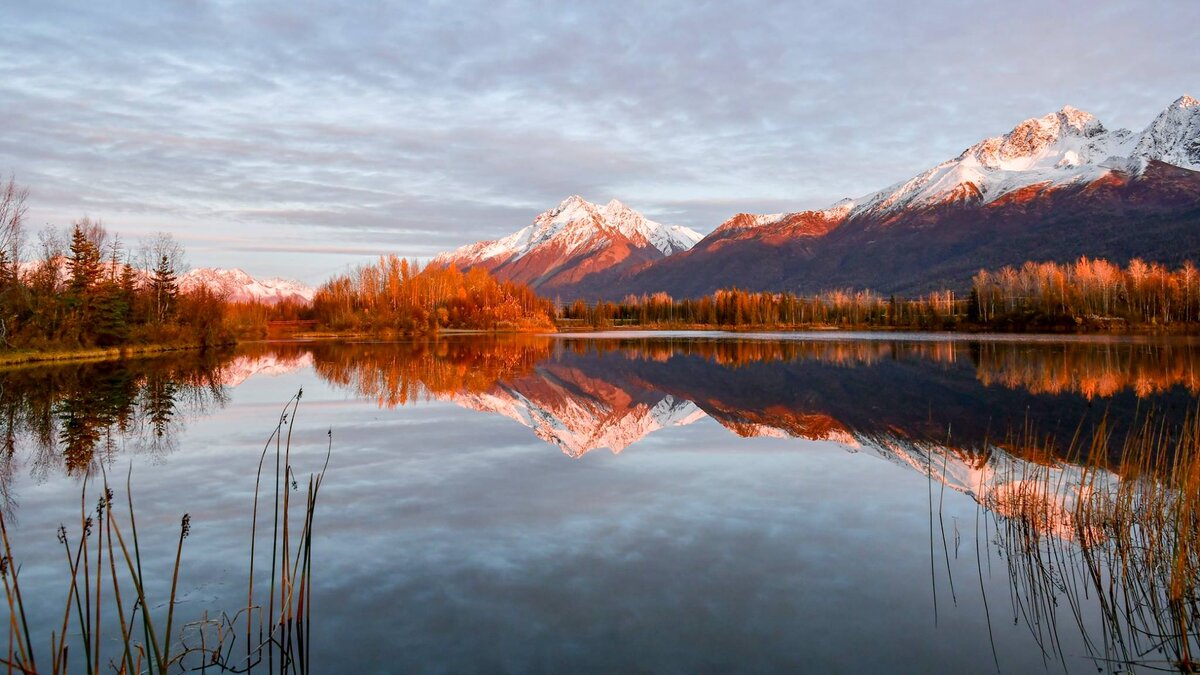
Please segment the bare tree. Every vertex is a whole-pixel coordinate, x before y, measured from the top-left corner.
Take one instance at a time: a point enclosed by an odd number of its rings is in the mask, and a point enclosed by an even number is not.
[[[0,345],[11,347],[8,338],[11,294],[17,291],[17,283],[20,273],[20,259],[22,243],[22,223],[27,210],[28,189],[17,184],[14,176],[10,176],[6,183],[0,183],[0,299],[4,308],[0,312]]]
[[[184,248],[171,234],[164,232],[157,232],[147,237],[140,239],[136,257],[137,266],[148,276],[159,266],[163,258],[167,259],[170,268],[175,274],[180,276],[188,271],[188,265],[184,255]]]
[[[23,244],[23,220],[28,208],[27,203],[29,192],[28,188],[17,184],[14,176],[10,175],[9,179],[0,185],[0,249],[9,264],[19,265],[20,261],[21,248]]]

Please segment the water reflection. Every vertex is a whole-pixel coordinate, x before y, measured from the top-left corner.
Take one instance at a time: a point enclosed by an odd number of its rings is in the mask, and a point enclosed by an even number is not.
[[[38,482],[55,473],[80,476],[93,470],[99,461],[111,464],[121,452],[164,457],[174,452],[188,419],[213,412],[228,403],[227,387],[245,380],[251,374],[266,367],[262,356],[251,357],[212,352],[203,354],[183,353],[131,361],[106,361],[14,368],[0,372],[0,436],[4,445],[0,455],[0,491],[6,515],[13,520],[16,497],[12,487],[14,472],[24,466]],[[279,366],[278,359],[268,358],[265,363]],[[293,361],[282,364],[286,369],[299,362]]]
[[[544,336],[509,339],[461,340],[395,345],[296,344],[288,348],[310,354],[318,374],[386,408],[437,398],[512,418],[574,457],[603,447],[617,453],[656,430],[711,418],[739,436],[783,436],[854,443],[875,439],[933,441],[978,452],[1003,443],[1012,431],[1036,430],[1040,439],[1034,454],[1045,451],[1044,437],[1066,439],[1106,414],[1118,427],[1152,407],[1176,418],[1189,409],[1200,385],[1200,349],[1189,343],[1088,342],[1040,343],[804,340],[668,339],[561,340]]]
[[[1038,341],[1030,342],[905,340],[666,338],[565,339],[547,336],[501,336],[398,343],[291,342],[249,345],[236,353],[183,354],[128,362],[106,362],[18,369],[0,373],[0,428],[9,470],[20,445],[29,445],[34,473],[85,471],[98,451],[107,458],[120,449],[159,454],[171,453],[182,419],[225,404],[226,390],[257,374],[282,373],[310,367],[325,381],[388,409],[434,398],[509,417],[574,458],[603,447],[618,453],[658,430],[711,419],[740,437],[772,436],[837,441],[852,447],[879,446],[886,453],[931,442],[977,456],[999,447],[1036,461],[1105,415],[1116,432],[1149,409],[1180,422],[1200,392],[1200,347],[1189,341]],[[1034,447],[1012,447],[1014,430],[1028,437],[1032,429],[1038,441]]]
[[[1028,635],[1014,643],[1014,623],[1030,634],[1050,664],[1090,652],[1104,671],[1140,658],[1155,644],[1170,644],[1175,662],[1193,646],[1190,624],[1163,631],[1153,617],[1187,617],[1196,605],[1193,546],[1181,574],[1170,571],[1173,558],[1120,557],[1148,549],[1120,533],[1148,530],[1093,506],[1146,476],[1145,466],[1124,462],[1122,439],[1143,428],[1173,429],[1195,410],[1198,347],[1179,340],[994,341],[886,338],[869,340],[733,338],[700,336],[588,338],[513,336],[396,343],[301,342],[248,345],[236,352],[15,370],[0,374],[6,488],[26,457],[34,477],[56,472],[75,477],[126,452],[163,457],[183,482],[214,474],[179,507],[173,486],[161,488],[158,500],[184,511],[235,478],[260,414],[253,399],[274,401],[284,383],[317,392],[312,414],[335,428],[335,466],[360,464],[332,477],[331,539],[326,583],[336,630],[358,636],[365,615],[414,646],[409,666],[482,635],[503,636],[481,646],[528,667],[519,655],[559,647],[557,666],[578,664],[578,644],[544,626],[595,626],[587,644],[617,625],[630,628],[608,646],[657,635],[681,616],[699,616],[687,599],[703,598],[711,614],[692,635],[665,642],[656,665],[679,664],[680,644],[695,648],[697,670],[714,657],[710,641],[733,623],[761,628],[756,641],[730,639],[726,671],[751,663],[778,667],[795,631],[824,630],[838,656],[857,655],[855,627],[879,616],[872,640],[890,639],[889,646],[839,664],[904,653],[913,643],[932,650],[938,637],[973,637],[968,621],[947,625],[978,610],[999,627],[999,663],[1027,665]],[[229,446],[215,459],[179,438],[197,437],[196,417],[221,418],[204,443]],[[941,625],[912,627],[924,593],[932,594]],[[630,665],[659,643],[613,652],[614,664]],[[208,521],[240,533],[238,516],[213,508]],[[212,557],[217,568],[239,549],[227,545]],[[459,650],[461,668],[480,667],[472,652]],[[514,626],[513,606],[536,619]],[[439,639],[429,627],[461,626]],[[263,376],[289,373],[277,387]],[[1175,613],[1143,610],[1154,602]],[[821,619],[807,624],[806,607]]]

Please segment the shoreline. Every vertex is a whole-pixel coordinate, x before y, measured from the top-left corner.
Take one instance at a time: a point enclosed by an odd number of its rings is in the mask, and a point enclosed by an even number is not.
[[[1159,326],[1137,326],[1120,329],[1092,329],[1056,330],[1048,328],[1037,330],[1021,330],[979,327],[946,328],[942,327],[916,328],[894,326],[809,324],[782,326],[743,325],[733,326],[698,324],[665,325],[579,326],[558,326],[556,332],[565,335],[582,333],[661,332],[688,331],[714,331],[734,334],[747,333],[787,333],[808,332],[847,333],[862,332],[903,334],[908,333],[939,333],[970,336],[1002,335],[1081,336],[1200,336],[1200,324],[1175,328]]]
[[[9,352],[0,352],[0,368],[39,364],[117,360],[133,357],[184,351],[195,351],[211,348],[236,346],[236,342],[217,345],[163,345],[157,344],[99,348],[36,350],[26,349]]]
[[[430,334],[406,334],[394,332],[363,332],[311,331],[210,345],[192,344],[166,345],[162,344],[128,345],[119,347],[39,350],[23,349],[0,353],[0,368],[11,368],[26,365],[117,360],[135,357],[236,346],[246,344],[281,342],[309,342],[369,340],[373,341],[426,340],[447,337],[490,335],[538,335],[568,337],[591,337],[602,335],[636,334],[640,337],[696,332],[751,336],[784,335],[800,333],[838,335],[887,334],[899,337],[906,335],[936,335],[951,339],[1027,339],[1031,340],[1105,338],[1200,338],[1200,326],[1177,329],[1147,326],[1116,330],[1011,331],[980,328],[938,329],[923,329],[888,326],[838,326],[821,324],[790,326],[718,326],[689,324],[674,326],[555,326],[539,329],[496,330],[478,329],[445,329]]]

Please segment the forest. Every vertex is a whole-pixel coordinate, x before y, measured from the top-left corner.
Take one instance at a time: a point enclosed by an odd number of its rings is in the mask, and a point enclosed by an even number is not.
[[[335,277],[318,288],[312,304],[311,317],[327,330],[342,331],[395,332],[409,334],[428,334],[447,329],[469,329],[494,331],[553,330],[554,304],[524,285],[496,279],[478,267],[464,273],[454,267],[426,266],[389,254],[373,264],[361,266],[351,273]]]
[[[203,286],[184,293],[177,283],[185,251],[170,235],[161,233],[141,240],[137,246],[127,246],[117,234],[109,232],[100,221],[81,217],[64,231],[50,226],[38,232],[36,242],[26,242],[23,226],[28,192],[11,178],[0,187],[0,347],[10,350],[55,350],[147,344],[204,346],[233,340],[225,325],[227,306],[222,299]]]
[[[553,329],[553,306],[523,285],[497,281],[482,270],[461,273],[454,269],[422,268],[419,264],[388,255],[349,274],[335,277],[320,288],[311,307],[293,303],[233,302],[218,290],[200,284],[184,288],[179,281],[186,269],[185,250],[170,234],[158,233],[129,245],[100,222],[84,216],[65,229],[47,226],[28,242],[24,228],[29,191],[10,178],[0,186],[0,356],[31,352],[70,354],[93,348],[162,347],[205,347],[267,337],[273,324],[306,321],[328,331],[424,334],[443,329],[510,330]]]
[[[1189,261],[1175,271],[1134,258],[1125,268],[1102,259],[1081,258],[1072,263],[1028,262],[1018,268],[1007,266],[995,271],[981,270],[973,277],[966,294],[946,289],[915,298],[885,297],[869,290],[837,289],[806,297],[786,292],[757,292],[730,288],[696,299],[677,300],[664,293],[629,296],[619,302],[577,300],[562,308],[559,324],[566,327],[593,327],[637,326],[651,328],[704,327],[774,329],[813,327],[869,327],[922,330],[1066,331],[1091,330],[1119,330],[1150,327],[1191,331],[1200,320],[1200,271]]]

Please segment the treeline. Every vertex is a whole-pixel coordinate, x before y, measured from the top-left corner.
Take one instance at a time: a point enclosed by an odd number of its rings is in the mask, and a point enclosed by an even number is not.
[[[37,233],[35,242],[27,241],[24,224],[29,192],[10,178],[0,185],[0,350],[71,350],[96,347],[121,347],[141,344],[205,346],[231,342],[239,335],[266,335],[266,323],[277,318],[291,318],[302,309],[292,305],[273,307],[230,302],[216,290],[200,285],[181,289],[180,276],[186,269],[183,247],[168,234],[160,233],[129,246],[100,222],[84,217],[65,229],[48,227]]]
[[[1200,271],[1189,260],[1174,272],[1161,265],[1134,259],[1124,268],[1104,260],[1083,257],[1071,264],[1026,262],[1021,268],[1005,267],[995,272],[981,271],[973,278],[969,308],[971,319],[983,323],[996,323],[1070,319],[1079,322],[1113,322],[1160,325],[1200,322]]]
[[[413,334],[430,334],[442,329],[503,330],[553,329],[553,304],[524,285],[498,281],[482,269],[476,268],[464,273],[453,267],[425,266],[389,254],[373,264],[362,266],[350,273],[333,278],[318,289],[313,300],[311,315],[322,327],[336,331],[356,330]]]
[[[974,276],[966,295],[945,289],[916,298],[885,297],[868,290],[836,290],[809,296],[788,293],[724,290],[696,299],[677,300],[664,293],[627,297],[620,302],[575,302],[562,308],[559,317],[562,324],[593,327],[636,326],[655,328],[698,326],[775,329],[820,326],[849,327],[877,327],[930,330],[978,329],[985,330],[1048,330],[1115,329],[1146,326],[1186,327],[1200,322],[1200,272],[1190,261],[1175,271],[1136,259],[1124,268],[1104,260],[1083,257],[1072,263],[1028,262],[1018,268],[1007,266],[995,271],[982,270]]]
[[[212,344],[230,339],[223,330],[224,301],[204,286],[182,293],[176,272],[183,249],[166,234],[144,242],[138,251],[126,248],[118,237],[109,235],[100,223],[85,218],[75,222],[65,237],[52,229],[40,232],[37,258],[26,262],[10,251],[0,261],[0,345],[13,349],[34,349],[117,346],[136,343],[186,344]]]
[[[676,300],[664,293],[626,297],[623,301],[587,303],[579,299],[563,308],[560,317],[565,325],[584,325],[598,328],[628,325],[656,328],[699,326],[776,329],[810,326],[883,326],[924,329],[938,329],[952,326],[965,310],[965,305],[950,291],[934,293],[916,299],[886,298],[871,291],[835,290],[811,296],[802,296],[788,292],[753,292],[734,288],[696,299]]]

